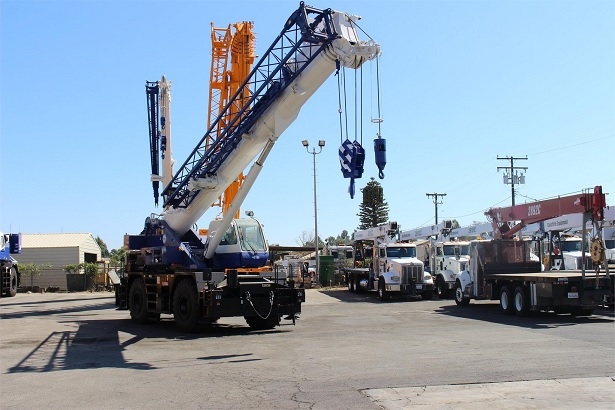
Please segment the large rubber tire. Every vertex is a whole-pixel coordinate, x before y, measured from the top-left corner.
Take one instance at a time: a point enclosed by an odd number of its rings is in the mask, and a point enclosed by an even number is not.
[[[173,297],[173,311],[175,324],[177,329],[182,332],[192,333],[196,330],[200,317],[199,305],[197,289],[193,281],[189,279],[182,279],[177,285]]]
[[[448,289],[445,281],[443,277],[442,276],[438,276],[436,280],[436,292],[437,296],[441,299],[445,299],[448,298]]]
[[[279,318],[272,313],[266,320],[258,316],[249,316],[245,317],[246,322],[252,330],[266,330],[275,328],[279,322]]]
[[[16,269],[12,266],[10,269],[10,283],[9,288],[7,292],[7,296],[12,297],[14,297],[17,293],[18,281],[18,277]]]
[[[458,306],[468,306],[470,302],[469,298],[464,296],[462,286],[461,288],[461,284],[458,280],[455,285],[454,292],[454,297],[455,301]]]
[[[381,278],[378,283],[378,293],[379,299],[383,302],[387,301],[389,299],[389,295],[386,289],[385,281]]]
[[[148,318],[147,307],[147,297],[144,282],[142,278],[138,277],[132,281],[129,292],[129,303],[130,315],[133,321],[137,323],[146,323]]]
[[[530,304],[529,295],[527,289],[523,286],[516,286],[514,293],[514,310],[516,315],[522,317],[526,316],[529,312],[530,308]]]
[[[355,293],[360,294],[358,293],[362,293],[362,288],[361,290],[360,283],[361,277],[359,276],[357,276],[354,280]]]
[[[430,291],[424,291],[421,295],[422,300],[432,300],[433,296],[433,290],[428,290]]]
[[[509,287],[505,285],[501,287],[500,294],[500,307],[503,312],[510,315],[515,314],[514,309],[513,296],[511,291]]]
[[[352,275],[348,275],[347,284],[349,293],[355,293],[355,285],[354,278]]]

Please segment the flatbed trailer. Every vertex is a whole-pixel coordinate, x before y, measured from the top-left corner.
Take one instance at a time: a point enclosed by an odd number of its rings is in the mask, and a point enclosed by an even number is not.
[[[557,313],[569,313],[575,315],[591,315],[596,308],[604,306],[614,299],[614,276],[604,272],[595,272],[579,270],[561,271],[542,271],[540,262],[532,261],[529,257],[528,245],[522,241],[506,240],[498,241],[473,241],[471,245],[471,257],[470,268],[457,276],[455,291],[455,300],[458,306],[467,306],[471,299],[484,300],[499,300],[501,309],[506,313],[525,317],[530,311],[553,311]]]

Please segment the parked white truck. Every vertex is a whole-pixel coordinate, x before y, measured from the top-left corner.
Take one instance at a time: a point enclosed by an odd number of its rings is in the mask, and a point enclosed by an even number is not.
[[[434,279],[435,292],[439,298],[447,298],[452,294],[455,284],[456,275],[467,268],[469,257],[469,241],[457,239],[482,236],[487,236],[492,229],[491,224],[487,223],[465,227],[453,228],[452,221],[444,221],[439,224],[400,232],[400,240],[405,241],[411,241],[419,247],[427,247],[429,254],[429,271]],[[424,239],[428,240],[426,245]]]
[[[381,301],[386,301],[392,296],[420,296],[425,300],[431,299],[433,295],[434,283],[431,275],[425,271],[423,262],[418,259],[415,244],[397,242],[398,230],[397,222],[389,222],[379,226],[355,232],[353,236],[354,250],[354,268],[343,268],[348,290],[352,293],[367,292],[372,291],[377,292]]]

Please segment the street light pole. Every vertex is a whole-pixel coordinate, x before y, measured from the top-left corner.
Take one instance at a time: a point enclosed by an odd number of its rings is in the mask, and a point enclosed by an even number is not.
[[[318,144],[319,150],[317,153],[314,146],[310,152],[309,148],[309,144],[308,140],[303,140],[302,144],[306,149],[308,153],[313,155],[313,178],[314,200],[314,214],[315,236],[315,276],[318,283],[319,277],[319,270],[320,266],[319,261],[319,249],[318,232],[317,209],[317,201],[316,178],[316,166],[315,159],[316,155],[321,153],[322,149],[325,145],[325,140],[319,140]]]

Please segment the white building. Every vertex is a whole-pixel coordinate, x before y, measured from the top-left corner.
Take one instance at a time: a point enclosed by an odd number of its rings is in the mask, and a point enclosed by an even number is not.
[[[22,253],[13,255],[19,264],[33,263],[39,265],[45,265],[51,267],[42,269],[40,276],[32,278],[22,273],[21,278],[21,286],[57,287],[61,290],[67,290],[67,280],[64,266],[88,262],[94,263],[101,260],[101,249],[91,233],[57,233],[55,234],[22,234]]]

